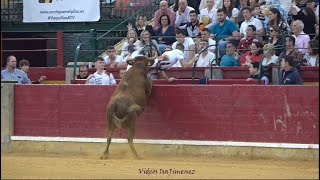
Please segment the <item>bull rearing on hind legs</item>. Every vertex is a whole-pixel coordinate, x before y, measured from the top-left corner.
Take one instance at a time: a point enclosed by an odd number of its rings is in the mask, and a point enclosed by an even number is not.
[[[107,111],[108,133],[107,146],[101,159],[107,159],[109,155],[109,149],[113,132],[117,128],[123,128],[128,130],[128,137],[127,139],[131,149],[136,158],[140,158],[137,153],[135,149],[133,144],[133,140],[135,133],[135,121],[143,111],[146,104],[147,98],[150,96],[152,87],[152,82],[147,76],[148,70],[148,66],[153,65],[155,57],[136,56],[135,58],[127,61],[129,65],[133,66],[125,73],[115,91],[112,95],[109,102],[107,107]]]

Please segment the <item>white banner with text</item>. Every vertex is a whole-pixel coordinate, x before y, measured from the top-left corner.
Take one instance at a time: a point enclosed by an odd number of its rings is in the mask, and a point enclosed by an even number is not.
[[[100,18],[100,13],[99,0],[41,0],[23,0],[23,22],[31,22],[29,23],[36,22],[79,22],[98,21]]]

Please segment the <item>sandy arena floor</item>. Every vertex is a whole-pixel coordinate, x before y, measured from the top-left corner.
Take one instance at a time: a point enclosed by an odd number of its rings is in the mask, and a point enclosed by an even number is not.
[[[110,159],[106,160],[100,160],[98,156],[74,155],[70,154],[24,153],[12,153],[10,154],[1,154],[1,179],[50,179],[54,178],[58,179],[62,178],[87,179],[98,179],[117,178],[126,179],[130,178],[141,179],[153,179],[157,178],[166,179],[198,179],[203,178],[218,179],[255,179],[259,178],[268,179],[272,178],[283,179],[319,179],[319,161],[290,161],[263,159],[214,158],[204,157],[145,157],[141,160],[136,160],[130,155],[123,156],[110,154]],[[182,172],[186,174],[180,174]]]

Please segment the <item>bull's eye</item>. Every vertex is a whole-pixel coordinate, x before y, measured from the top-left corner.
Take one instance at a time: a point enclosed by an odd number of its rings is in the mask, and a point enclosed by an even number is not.
[[[133,60],[129,60],[128,59],[127,64],[132,65],[134,64],[134,61]]]

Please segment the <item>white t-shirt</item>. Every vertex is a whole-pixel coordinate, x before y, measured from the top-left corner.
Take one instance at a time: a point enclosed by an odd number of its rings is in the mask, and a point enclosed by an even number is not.
[[[189,52],[190,48],[189,48],[190,46],[195,44],[192,38],[188,37],[185,37],[184,44],[183,42],[184,48],[184,58],[187,62],[188,61],[193,57],[189,57]],[[178,43],[177,41],[173,43],[172,48],[175,49],[176,49],[176,47]]]
[[[208,52],[208,53],[204,58],[202,53],[199,57],[199,60],[197,62],[197,67],[206,67],[210,66],[211,61],[215,59],[215,54],[211,52]],[[215,60],[213,64],[217,64],[215,62],[217,61]]]
[[[118,55],[117,54],[114,62],[121,62],[123,59],[123,57]],[[109,56],[106,56],[104,59],[104,60],[106,64],[110,62],[110,60]]]
[[[248,26],[249,25],[253,25],[255,26],[257,31],[261,30],[262,28],[263,30],[263,26],[261,21],[260,20],[253,17],[248,21],[246,20],[241,23],[240,29],[240,33],[244,34],[245,37],[246,35],[246,29]]]
[[[277,64],[279,60],[278,56],[274,55],[273,54],[268,62],[267,62],[266,58],[263,59],[262,64],[263,66],[267,66],[271,64]]]
[[[116,82],[112,74],[113,73],[106,74],[106,73],[104,70],[102,74],[100,74],[97,72],[94,73],[92,78],[90,79],[89,80],[89,84],[106,85],[112,85],[116,84]]]
[[[165,61],[161,61],[160,64],[160,69],[168,69],[170,67],[182,67],[180,61],[184,59],[184,54],[181,50],[177,49],[173,49],[173,50],[165,52],[161,55],[169,57],[167,58],[169,59]]]

